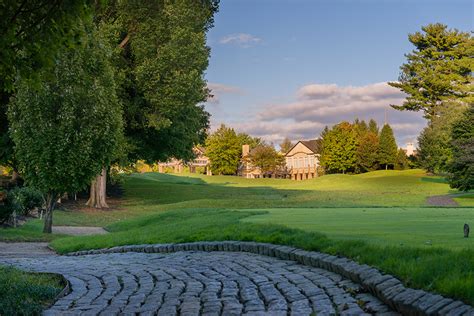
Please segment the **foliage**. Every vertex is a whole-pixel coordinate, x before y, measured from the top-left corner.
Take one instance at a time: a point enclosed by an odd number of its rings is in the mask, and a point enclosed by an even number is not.
[[[56,296],[60,293],[64,286],[60,277],[56,275],[49,274],[27,273],[11,267],[4,267],[0,266],[0,314],[5,315],[40,315],[45,307],[53,303]]]
[[[416,48],[406,56],[408,61],[401,66],[401,73],[398,82],[389,82],[391,86],[398,88],[407,94],[406,101],[401,106],[393,105],[394,109],[416,111],[423,111],[426,118],[431,119],[436,117],[439,105],[447,100],[455,100],[467,103],[474,102],[472,78],[472,69],[474,69],[474,40],[471,34],[453,29],[448,29],[446,25],[440,24],[430,24],[421,28],[423,32],[417,32],[409,35],[409,40]]]
[[[7,200],[11,201],[12,208],[18,213],[16,214],[24,215],[28,215],[29,212],[34,209],[42,206],[44,201],[41,193],[35,189],[30,187],[16,187],[8,192],[8,196]]]
[[[241,159],[243,142],[245,141],[244,137],[240,136],[231,128],[221,125],[219,129],[218,129],[207,138],[206,143],[206,154],[210,161],[210,168],[214,174],[235,174]]]
[[[408,168],[409,166],[409,161],[405,151],[401,148],[400,148],[397,153],[397,155],[394,168],[398,170],[404,170]]]
[[[75,26],[80,18],[88,14],[87,5],[92,1],[84,0],[78,1],[74,0],[54,1],[44,0],[28,1],[5,0],[0,2],[0,28],[2,32],[0,39],[0,94],[0,163],[11,166],[15,166],[13,143],[8,133],[9,126],[6,113],[9,100],[14,93],[14,80],[16,76],[29,77],[38,83],[39,79],[36,75],[39,69],[52,67],[56,53],[60,48],[67,47],[73,48],[78,41]]]
[[[381,165],[385,165],[385,168],[388,169],[388,166],[393,166],[396,162],[397,155],[398,149],[393,132],[389,124],[385,124],[382,129],[380,134],[379,149],[379,162]]]
[[[455,123],[452,129],[452,138],[453,158],[449,168],[450,173],[449,182],[452,187],[464,191],[466,191],[474,189],[474,105],[471,105],[465,112],[463,116]]]
[[[374,119],[370,119],[368,127],[368,130],[373,133],[377,135],[379,134],[379,129],[377,124],[375,120]]]
[[[288,137],[286,137],[282,142],[280,145],[280,151],[284,154],[288,153],[290,150],[294,145]]]
[[[284,166],[285,162],[284,156],[278,153],[272,145],[264,144],[260,144],[251,151],[248,158],[251,165],[260,169],[262,173],[274,172],[280,169]]]
[[[171,157],[188,160],[193,158],[193,146],[202,142],[208,127],[209,115],[200,104],[207,100],[209,94],[204,77],[204,72],[207,68],[210,50],[206,45],[206,32],[212,27],[214,14],[218,8],[218,0],[195,1],[118,1],[98,7],[97,20],[101,33],[114,48],[114,64],[120,87],[120,98],[124,105],[125,134],[127,141],[127,147],[123,153],[125,164],[141,159],[148,162],[165,161]]]
[[[358,169],[362,172],[377,170],[379,165],[378,163],[379,159],[379,135],[371,131],[367,131],[366,133],[360,136],[357,148],[357,163]]]
[[[356,168],[356,157],[357,141],[356,134],[351,124],[347,122],[342,122],[336,125],[323,136],[323,148],[321,158],[321,165],[325,168],[326,172],[332,173],[335,172],[340,172],[345,173],[345,171]]]
[[[453,151],[451,144],[452,140],[451,132],[453,123],[462,115],[465,107],[451,104],[444,104],[436,111],[440,114],[432,118],[427,127],[423,129],[418,138],[418,158],[420,166],[433,173],[448,172],[448,167],[452,159]]]
[[[21,78],[17,85],[17,94],[10,105],[9,112],[12,138],[15,143],[15,153],[22,175],[28,184],[36,188],[45,195],[47,211],[53,208],[56,200],[63,193],[80,191],[101,171],[102,167],[109,164],[114,155],[122,131],[121,106],[116,95],[113,72],[108,61],[109,51],[104,43],[92,34],[88,34],[79,49],[62,51],[59,55],[53,73],[40,73],[42,84],[36,84],[27,78]],[[49,226],[45,220],[45,230]]]

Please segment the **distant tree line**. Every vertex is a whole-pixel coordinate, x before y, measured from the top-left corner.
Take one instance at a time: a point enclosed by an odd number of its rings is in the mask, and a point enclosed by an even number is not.
[[[408,161],[404,149],[398,149],[393,132],[389,124],[385,124],[380,132],[375,120],[371,119],[368,124],[363,120],[356,119],[353,123],[344,121],[335,125],[331,128],[326,127],[321,134],[322,142],[321,164],[324,168],[326,173],[361,173],[381,169],[406,169],[408,166]]]

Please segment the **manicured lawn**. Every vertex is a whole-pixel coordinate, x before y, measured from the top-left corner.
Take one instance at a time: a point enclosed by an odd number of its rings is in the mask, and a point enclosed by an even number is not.
[[[61,278],[55,275],[47,274],[28,273],[13,268],[0,266],[0,315],[40,315],[43,309],[53,303],[54,299],[61,291],[65,286],[62,282]]]
[[[463,223],[471,223],[474,227],[474,208],[406,208],[395,207],[393,208],[317,208],[305,209],[299,208],[285,209],[265,209],[265,214],[244,218],[244,222],[264,224],[277,224],[310,232],[320,232],[331,238],[347,240],[362,240],[371,244],[428,248],[433,247],[442,247],[448,249],[458,249],[467,248],[474,251],[474,238],[463,238]]]
[[[464,207],[448,208],[427,207],[426,200],[427,196],[456,194],[441,177],[426,176],[422,170],[380,171],[359,175],[331,175],[311,180],[298,182],[272,179],[247,179],[226,176],[172,175],[151,173],[130,175],[124,182],[125,193],[120,206],[112,210],[54,211],[54,225],[105,226],[111,233],[107,235],[57,238],[50,244],[61,253],[78,250],[110,247],[118,245],[213,240],[252,240],[291,245],[310,250],[317,250],[351,257],[359,262],[373,265],[400,278],[409,286],[422,288],[474,303],[474,255],[473,238],[462,239],[462,225],[467,222],[474,226],[474,212],[471,206],[473,195],[462,196]],[[33,222],[28,233],[36,234]]]
[[[264,212],[260,211],[241,211],[217,209],[187,209],[166,212],[156,215],[146,216],[114,224],[109,227],[112,233],[101,236],[72,237],[54,240],[51,245],[61,253],[78,250],[110,247],[118,245],[219,240],[233,240],[256,241],[290,245],[309,250],[314,250],[347,256],[359,262],[370,264],[399,277],[409,286],[421,288],[464,300],[474,304],[474,250],[470,249],[454,249],[437,247],[386,246],[371,244],[361,241],[337,240],[316,232],[310,232],[274,224],[256,224],[242,221]]]

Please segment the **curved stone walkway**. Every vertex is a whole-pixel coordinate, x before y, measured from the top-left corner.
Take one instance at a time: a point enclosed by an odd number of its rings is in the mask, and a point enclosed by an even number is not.
[[[67,278],[71,286],[71,293],[59,300],[44,314],[49,315],[134,315],[138,313],[145,315],[308,315],[314,313],[318,315],[397,315],[379,300],[367,293],[357,284],[333,272],[299,264],[294,261],[286,260],[244,252],[223,252],[181,251],[169,254],[132,252],[88,255],[84,256],[65,256],[26,258],[1,258],[0,264],[12,264],[24,270],[60,273]]]

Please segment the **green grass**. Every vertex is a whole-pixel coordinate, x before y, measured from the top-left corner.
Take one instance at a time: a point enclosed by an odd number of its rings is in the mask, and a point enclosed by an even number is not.
[[[55,297],[61,292],[65,285],[62,284],[62,280],[59,276],[50,274],[27,273],[10,267],[0,267],[0,315],[40,315],[42,310],[53,302]]]
[[[362,240],[370,244],[428,248],[433,247],[442,247],[448,249],[459,249],[466,248],[474,251],[474,238],[463,238],[463,225],[467,222],[474,222],[474,208],[405,208],[395,207],[393,208],[322,208],[300,209],[296,208],[288,209],[266,209],[265,214],[244,218],[245,222],[264,224],[277,224],[310,232],[321,232],[331,238],[346,240]]]
[[[18,228],[8,228],[0,229],[0,241],[5,242],[26,242],[49,241],[56,239],[54,238],[64,237],[64,235],[56,234],[43,234],[43,222],[39,219],[31,220]]]
[[[464,206],[474,207],[474,193],[473,193],[464,194],[453,198],[459,205]]]
[[[151,173],[130,175],[124,183],[125,195],[118,209],[102,211],[54,211],[54,225],[105,226],[111,233],[107,235],[59,238],[54,239],[51,244],[60,253],[85,249],[94,249],[119,245],[210,240],[252,240],[290,245],[310,250],[317,250],[346,256],[363,263],[371,264],[402,279],[407,285],[433,291],[474,303],[474,258],[473,239],[462,239],[462,225],[474,219],[472,204],[474,196],[469,194],[455,197],[463,207],[449,208],[427,207],[426,202],[427,196],[456,194],[441,177],[427,176],[422,170],[380,171],[359,175],[330,175],[311,180],[299,182],[273,179],[248,179],[227,176],[173,175]],[[34,235],[39,231],[27,226],[24,231]]]
[[[321,233],[305,231],[275,224],[254,224],[244,220],[255,216],[262,216],[265,211],[239,211],[216,209],[189,209],[165,212],[161,214],[142,217],[108,226],[113,233],[103,236],[89,236],[58,239],[52,242],[52,246],[61,253],[78,250],[110,247],[118,245],[198,241],[211,240],[233,240],[256,241],[290,245],[309,250],[315,250],[350,257],[361,263],[366,263],[377,267],[402,279],[406,285],[440,293],[451,297],[458,298],[470,303],[474,303],[474,253],[471,248],[454,250],[439,247],[421,248],[406,246],[377,245],[359,241],[339,240],[327,237]]]

